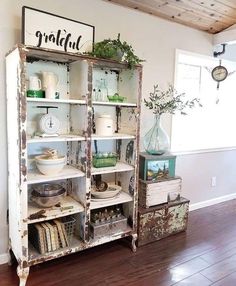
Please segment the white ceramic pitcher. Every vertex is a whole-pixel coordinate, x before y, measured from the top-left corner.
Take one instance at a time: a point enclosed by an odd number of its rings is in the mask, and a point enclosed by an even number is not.
[[[45,91],[46,98],[53,99],[55,99],[56,89],[57,85],[59,80],[57,75],[55,73],[51,72],[43,71],[42,74],[42,84],[43,88]]]
[[[36,91],[41,90],[42,86],[41,85],[41,80],[36,76],[30,76],[29,79],[29,90],[33,90]]]

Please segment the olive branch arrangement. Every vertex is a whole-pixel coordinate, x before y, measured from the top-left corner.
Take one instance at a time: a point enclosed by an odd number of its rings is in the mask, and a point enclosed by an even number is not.
[[[187,115],[186,110],[188,108],[192,108],[196,106],[202,107],[201,102],[200,104],[200,99],[196,98],[194,98],[191,100],[184,100],[185,94],[186,93],[182,93],[178,94],[178,93],[173,86],[174,85],[169,84],[168,89],[165,91],[159,89],[158,85],[154,85],[154,89],[153,92],[150,92],[149,99],[144,99],[145,106],[152,110],[154,115],[159,115],[159,116],[165,113],[173,114],[177,111],[181,111],[179,112],[183,115]]]

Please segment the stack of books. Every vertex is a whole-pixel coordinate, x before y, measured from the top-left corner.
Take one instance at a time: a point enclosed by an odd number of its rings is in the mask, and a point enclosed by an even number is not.
[[[40,254],[44,254],[48,252],[56,251],[57,249],[62,248],[69,246],[70,234],[68,234],[65,227],[65,223],[59,220],[56,219],[51,221],[33,224],[29,226],[29,239],[33,246],[38,250]]]

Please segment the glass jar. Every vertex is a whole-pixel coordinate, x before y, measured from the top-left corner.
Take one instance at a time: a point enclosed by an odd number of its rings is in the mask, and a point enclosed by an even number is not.
[[[164,131],[161,125],[160,115],[155,115],[154,122],[154,123],[151,129],[145,134],[144,139],[144,147],[147,153],[154,155],[161,155],[168,151],[170,147],[170,143],[168,134]]]

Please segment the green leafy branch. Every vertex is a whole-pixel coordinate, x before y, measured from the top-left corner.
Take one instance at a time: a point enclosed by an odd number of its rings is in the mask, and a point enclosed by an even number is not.
[[[95,43],[93,47],[93,52],[89,53],[90,55],[101,58],[106,58],[118,60],[123,60],[127,62],[129,69],[133,69],[135,65],[139,64],[144,61],[139,58],[139,57],[135,55],[134,50],[131,45],[130,45],[125,41],[122,42],[120,39],[120,35],[119,33],[117,39],[112,40],[110,39],[106,39],[100,42]]]
[[[155,114],[160,115],[165,113],[174,114],[178,111],[183,115],[186,115],[186,109],[195,107],[197,105],[201,107],[202,106],[199,99],[198,98],[194,98],[191,100],[184,100],[185,94],[186,93],[180,93],[179,95],[172,85],[169,85],[168,89],[165,91],[159,90],[158,85],[154,85],[154,89],[153,92],[151,92],[148,100],[144,99],[145,106],[152,110],[153,114]]]

